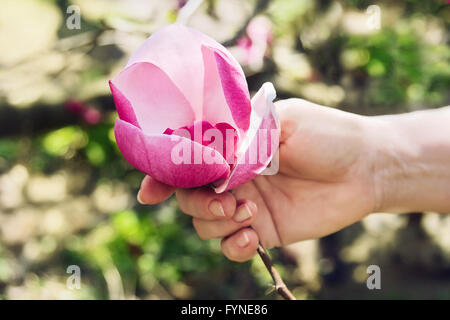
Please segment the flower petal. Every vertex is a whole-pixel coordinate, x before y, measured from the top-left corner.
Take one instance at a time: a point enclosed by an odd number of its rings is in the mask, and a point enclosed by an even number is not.
[[[139,128],[140,127],[133,109],[131,104],[129,101],[115,85],[109,80],[110,91],[111,90],[119,118]]]
[[[179,24],[173,24],[160,29],[151,35],[138,49],[132,56],[128,62],[127,67],[137,62],[149,62],[154,64],[166,72],[169,77],[185,96],[191,104],[195,111],[201,111],[203,86],[203,64],[198,36],[191,29]]]
[[[238,129],[243,133],[248,129],[250,120],[251,108],[250,99],[246,79],[241,70],[236,68],[228,56],[219,50],[213,47],[203,46],[202,49],[205,70],[204,85],[203,118],[213,123],[226,122]]]
[[[151,176],[159,181],[172,186],[184,188],[191,188],[206,185],[227,176],[230,170],[228,165],[219,152],[182,137],[171,135],[162,134],[156,135],[147,135],[141,130],[127,122],[120,119],[116,119],[115,128],[115,134],[118,147],[128,162],[137,169]],[[188,161],[180,162],[178,157],[180,157],[179,150],[189,151]],[[209,154],[217,161],[209,162],[205,161],[204,154]],[[195,156],[200,154],[199,162]]]
[[[226,160],[228,164],[235,163],[235,157],[237,145],[238,135],[235,129],[227,123],[223,122],[218,123],[214,126],[210,123],[206,121],[196,121],[190,126],[185,126],[174,130],[170,128],[165,130],[164,134],[171,135],[177,135],[189,139],[218,151]]]
[[[236,124],[241,129],[245,131],[248,129],[250,120],[251,108],[249,93],[246,80],[236,68],[230,63],[228,58],[222,53],[216,49],[215,56],[224,94]]]
[[[113,84],[131,104],[139,124],[143,131],[147,134],[156,134],[163,133],[165,129],[169,128],[178,127],[191,124],[194,120],[194,113],[189,103],[184,96],[165,73],[160,68],[150,63],[143,62],[136,63],[128,67],[112,80]],[[123,105],[123,99],[120,99],[120,105]],[[129,111],[125,117],[129,119]]]
[[[232,189],[252,179],[262,172],[267,167],[278,148],[279,144],[280,128],[279,120],[273,102],[275,95],[275,90],[271,83],[265,83],[252,99],[252,112],[249,129],[244,142],[242,143],[238,152],[238,160],[228,178],[215,184],[215,192],[220,193]]]
[[[202,52],[202,46],[210,47],[222,52],[228,57],[228,61],[235,71],[240,74],[245,82],[245,77],[241,67],[234,57],[230,54],[226,48],[213,39],[194,29],[178,24],[174,24],[161,28],[150,36],[132,56],[128,62],[127,67],[137,62],[149,62],[157,66],[163,70],[184,95],[191,105],[195,114],[195,120],[205,120],[214,124],[218,122],[228,122],[227,119],[233,119],[229,114],[226,119],[220,119],[217,115],[209,113],[207,116],[203,114],[204,110],[204,86],[206,74],[205,65]],[[212,105],[212,110],[220,115],[222,114],[222,106],[226,102],[223,98],[223,103]],[[217,121],[207,118],[212,115]],[[220,84],[219,80],[214,82],[216,85]],[[214,70],[218,68],[213,64]]]

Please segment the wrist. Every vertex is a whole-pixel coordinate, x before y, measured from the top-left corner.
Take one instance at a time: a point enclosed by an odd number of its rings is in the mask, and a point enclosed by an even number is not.
[[[436,211],[441,212],[450,210],[450,170],[448,164],[450,160],[450,133],[448,127],[448,108],[447,112],[423,111],[400,115],[373,117],[369,118],[370,124],[370,138],[373,180],[376,206],[375,211],[392,212]]]
[[[414,180],[414,176],[411,169],[412,160],[416,158],[418,152],[415,145],[409,141],[407,135],[402,129],[396,125],[395,117],[372,117],[370,127],[371,165],[374,189],[375,201],[374,212],[404,212],[413,210],[410,206],[408,199],[413,192]]]

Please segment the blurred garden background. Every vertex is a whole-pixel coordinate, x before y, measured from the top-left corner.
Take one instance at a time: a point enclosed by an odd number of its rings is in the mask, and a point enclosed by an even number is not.
[[[113,125],[116,114],[107,82],[122,69],[131,53],[155,30],[175,21],[186,0],[0,0],[0,299],[213,299],[278,298],[270,289],[271,279],[259,258],[242,264],[227,261],[220,252],[219,241],[203,241],[198,238],[188,217],[181,214],[174,199],[155,206],[142,206],[136,202],[136,193],[143,175],[125,162],[114,142]],[[274,82],[279,98],[300,97],[321,104],[363,114],[387,114],[448,105],[450,101],[450,56],[449,37],[450,5],[444,0],[367,1],[363,0],[205,0],[190,18],[187,24],[213,37],[228,47],[243,66],[252,94],[266,81]],[[278,269],[296,296],[301,299],[406,299],[411,298],[450,299],[450,215],[427,214],[393,215],[373,214],[361,222],[323,239],[306,241],[270,251]],[[380,265],[382,290],[367,290],[367,266]],[[81,270],[81,290],[71,290],[66,285],[69,265],[78,265]],[[78,9],[81,15],[80,29],[73,29],[73,15]]]

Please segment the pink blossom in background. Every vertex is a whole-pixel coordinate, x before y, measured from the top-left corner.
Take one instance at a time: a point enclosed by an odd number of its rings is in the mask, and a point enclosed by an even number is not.
[[[69,112],[73,114],[78,115],[82,113],[86,108],[84,102],[78,100],[70,99],[65,102],[65,109]]]
[[[65,106],[66,110],[71,113],[79,117],[86,123],[90,125],[95,125],[101,122],[102,118],[101,112],[96,108],[82,101],[71,99],[66,101]]]
[[[243,52],[243,57],[242,62],[247,65],[249,65],[256,69],[262,67],[265,54],[273,39],[272,28],[270,20],[262,16],[260,16],[252,19],[247,27],[245,35],[238,39],[237,44],[238,48]]]
[[[188,0],[177,0],[177,8],[180,9],[182,8],[187,4]]]
[[[83,114],[83,118],[85,122],[91,125],[94,125],[100,123],[102,117],[101,113],[98,109],[94,108],[90,107],[92,108],[88,108]]]
[[[124,70],[109,82],[119,116],[115,125],[115,133],[118,146],[127,161],[137,169],[168,185],[187,188],[213,184],[217,192],[228,190],[252,179],[267,167],[278,147],[279,124],[274,108],[275,89],[266,82],[251,101],[243,70],[227,49],[214,40],[196,30],[175,23],[161,29],[148,38],[132,56]]]

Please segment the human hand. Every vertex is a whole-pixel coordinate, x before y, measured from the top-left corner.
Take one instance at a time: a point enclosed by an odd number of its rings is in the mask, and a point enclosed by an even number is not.
[[[302,240],[320,237],[334,232],[359,220],[377,208],[377,193],[374,186],[373,161],[373,151],[368,142],[372,140],[373,130],[368,118],[321,106],[299,99],[289,99],[276,103],[281,125],[281,133],[279,153],[280,159],[279,172],[275,175],[266,176],[262,175],[230,192],[219,194],[206,187],[193,189],[176,189],[160,183],[148,176],[143,180],[138,196],[141,203],[154,204],[165,200],[175,191],[181,210],[185,213],[192,216],[195,229],[202,239],[223,238],[221,245],[223,253],[230,259],[236,261],[246,261],[255,254],[259,241],[267,248],[284,245]]]

